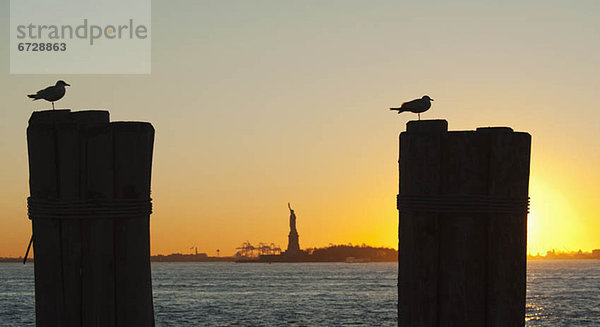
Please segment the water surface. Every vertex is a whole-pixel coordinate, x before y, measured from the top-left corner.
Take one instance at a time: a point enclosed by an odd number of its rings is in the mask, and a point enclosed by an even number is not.
[[[346,264],[342,263],[295,263],[263,264],[207,263],[152,263],[154,303],[157,326],[349,326],[397,326],[397,263]],[[600,326],[600,260],[571,260],[567,261],[528,261],[527,312],[527,326]],[[35,326],[33,270],[33,264],[0,263],[0,326]]]

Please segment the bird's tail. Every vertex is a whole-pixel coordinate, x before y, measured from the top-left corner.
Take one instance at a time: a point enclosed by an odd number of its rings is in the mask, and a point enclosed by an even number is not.
[[[390,108],[390,110],[395,111],[393,110],[398,111],[398,115],[399,114],[404,111],[402,108]]]
[[[26,96],[28,96],[28,97],[33,99],[33,101],[40,99],[37,94],[31,94]]]

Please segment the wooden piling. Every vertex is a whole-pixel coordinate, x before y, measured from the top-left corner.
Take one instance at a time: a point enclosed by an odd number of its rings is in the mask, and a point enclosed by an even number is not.
[[[116,319],[115,312],[116,308],[115,299],[115,269],[114,246],[114,219],[104,216],[98,216],[97,219],[83,221],[83,238],[89,241],[85,243],[83,273],[83,326],[115,326]],[[88,129],[86,140],[86,176],[85,199],[114,199],[114,162],[112,129],[108,124],[98,126]]]
[[[115,281],[117,326],[153,326],[154,318],[152,300],[150,258],[149,215],[128,219],[121,219],[115,220]],[[151,165],[154,131],[153,127],[147,123],[128,123],[113,123],[115,184],[114,189],[116,199],[143,200],[149,198],[150,190]]]
[[[64,294],[63,304],[66,318],[63,326],[79,326],[81,322],[81,283],[80,272],[82,261],[81,219],[70,219],[58,220],[60,227],[61,269],[62,273],[61,282]],[[74,121],[57,125],[55,130],[57,146],[57,161],[59,193],[58,199],[67,201],[80,199],[81,164],[80,155],[80,128]]]
[[[399,300],[399,321],[407,321],[418,322],[426,326],[433,326],[437,324],[437,313],[439,304],[437,300],[439,267],[439,214],[430,212],[415,212],[413,217],[406,219],[401,218],[399,222],[400,235],[399,240],[399,262],[410,262],[410,265],[400,265],[398,290]],[[428,123],[410,124],[406,128],[410,131],[403,134],[400,139],[400,147],[402,155],[400,162],[400,194],[429,194],[434,195],[440,193],[441,177],[440,158],[442,147],[440,134],[447,130],[447,123],[443,121],[429,121]],[[416,293],[420,293],[419,298],[411,295]]]
[[[400,135],[400,193],[398,197],[398,207],[400,211],[399,236],[399,326],[524,326],[526,255],[526,225],[530,146],[530,134],[516,133],[509,128],[486,128],[475,131],[448,132],[446,121],[412,121],[407,124],[407,131]]]
[[[150,172],[154,131],[151,125],[146,123],[109,123],[108,111],[71,112],[67,110],[52,111],[36,112],[32,115],[28,129],[28,141],[31,196],[29,200],[29,209],[33,227],[34,243],[36,310],[36,325],[43,326],[154,326],[149,255]]]
[[[33,244],[35,259],[34,271],[35,277],[35,294],[36,322],[37,326],[64,326],[65,318],[63,287],[63,278],[61,260],[62,255],[61,246],[61,228],[59,219],[32,219],[32,225],[34,240]],[[58,148],[55,130],[57,124],[69,121],[68,111],[59,110],[50,115],[48,112],[36,113],[31,117],[27,131],[30,175],[30,191],[31,197],[50,199],[59,199],[59,179],[57,166],[58,162],[57,153]]]
[[[520,213],[498,213],[490,215],[488,223],[488,244],[487,248],[488,262],[488,286],[487,290],[488,306],[487,326],[517,326],[523,324],[525,314],[526,296],[526,279],[527,215],[525,211]],[[515,133],[507,129],[488,129],[480,128],[477,133],[488,133],[490,141],[490,169],[488,190],[490,195],[507,198],[528,198],[531,135],[524,133]]]

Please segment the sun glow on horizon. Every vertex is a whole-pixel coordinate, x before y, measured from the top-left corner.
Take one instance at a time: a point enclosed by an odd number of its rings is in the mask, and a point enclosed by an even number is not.
[[[575,197],[572,193],[581,191],[574,190],[564,179],[558,176],[547,178],[541,174],[533,172],[530,184],[531,211],[528,217],[528,254],[543,254],[554,249],[565,252],[581,250],[588,252],[599,247],[593,236],[600,228],[600,223],[589,218],[599,215],[593,212],[593,205],[585,203],[585,199]]]

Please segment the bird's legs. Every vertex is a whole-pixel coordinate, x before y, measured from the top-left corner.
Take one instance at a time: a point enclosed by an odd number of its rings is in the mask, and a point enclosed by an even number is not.
[[[418,120],[420,120],[420,113],[418,113]]]
[[[53,101],[52,104],[53,110],[55,110],[54,103]]]

